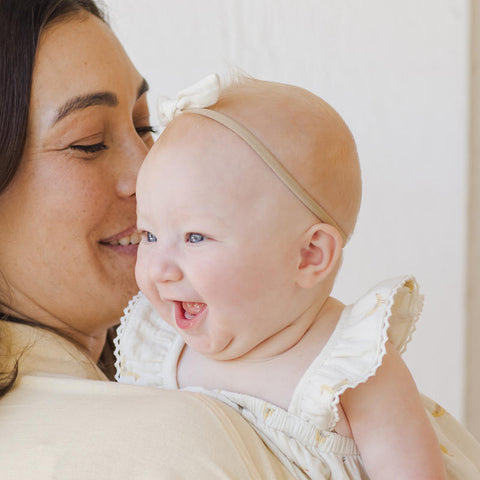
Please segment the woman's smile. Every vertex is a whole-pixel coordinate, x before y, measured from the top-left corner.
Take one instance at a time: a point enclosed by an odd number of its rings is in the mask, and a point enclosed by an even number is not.
[[[100,245],[101,245],[121,254],[133,255],[136,256],[136,255],[141,237],[136,227],[132,227],[107,238],[103,239],[99,241]]]

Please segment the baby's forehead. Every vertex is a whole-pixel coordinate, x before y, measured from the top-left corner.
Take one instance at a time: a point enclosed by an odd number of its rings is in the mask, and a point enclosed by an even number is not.
[[[157,141],[147,156],[159,165],[172,163],[178,166],[187,163],[192,167],[204,169],[206,171],[211,168],[218,168],[220,173],[223,169],[248,173],[261,160],[256,158],[255,153],[237,134],[219,123],[203,116],[191,113],[183,113],[174,119]]]
[[[153,169],[162,186],[166,184],[170,187],[172,182],[181,183],[181,193],[188,191],[190,197],[201,196],[207,201],[224,197],[231,207],[233,200],[254,205],[255,201],[267,196],[278,201],[281,196],[293,196],[263,160],[239,135],[217,122],[194,114],[183,114],[172,122],[150,152],[143,168],[143,177],[150,177]]]
[[[185,113],[181,115],[172,122],[152,148],[144,162],[143,170],[153,170],[177,177],[179,172],[184,176],[185,181],[210,184],[214,187],[227,183],[234,187],[249,190],[253,182],[258,183],[258,179],[267,168],[253,150],[235,133],[216,122],[198,115]]]
[[[158,139],[153,148],[155,154],[160,155],[176,151],[184,153],[191,152],[198,155],[201,155],[206,152],[212,153],[216,151],[220,153],[224,150],[231,151],[232,148],[242,148],[243,146],[236,135],[228,129],[212,120],[193,113],[186,112],[177,116],[168,126]]]
[[[234,127],[225,125],[222,119],[208,118],[203,115],[186,111],[175,118],[162,134],[150,153],[147,160],[153,159],[158,168],[165,168],[166,164],[173,164],[180,169],[185,164],[201,178],[209,175],[216,174],[224,179],[232,175],[237,178],[236,186],[244,189],[245,183],[263,175],[272,176],[271,167],[262,155],[252,149],[252,145]],[[280,86],[281,93],[277,88],[268,86],[261,89],[247,89],[246,93],[242,87],[231,89],[228,95],[222,97],[218,103],[209,109],[213,113],[218,112],[224,118],[230,118],[253,134],[254,142],[259,141],[288,169],[295,163],[295,173],[300,174],[303,166],[308,166],[310,176],[313,172],[308,157],[312,151],[312,143],[311,126],[313,119],[304,97],[303,90],[288,86]]]

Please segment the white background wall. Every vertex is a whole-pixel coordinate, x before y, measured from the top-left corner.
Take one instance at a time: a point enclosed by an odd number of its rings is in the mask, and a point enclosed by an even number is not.
[[[235,64],[256,77],[295,84],[311,90],[330,102],[346,120],[356,138],[363,171],[364,197],[356,234],[346,249],[344,265],[334,292],[343,302],[351,302],[380,280],[406,273],[415,273],[426,296],[424,313],[405,357],[421,391],[431,396],[461,419],[463,411],[465,312],[464,306],[468,147],[468,35],[469,17],[468,0],[405,0],[401,2],[375,0],[106,0],[112,25],[139,70],[151,85],[150,105],[160,93],[172,96],[180,89],[214,71],[224,71],[226,66]]]

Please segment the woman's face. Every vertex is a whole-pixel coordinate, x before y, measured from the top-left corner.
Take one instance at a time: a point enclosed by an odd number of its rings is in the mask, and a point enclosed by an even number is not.
[[[137,246],[135,184],[137,172],[152,142],[145,91],[145,83],[108,27],[95,17],[83,14],[50,26],[41,36],[34,69],[27,138],[21,166],[13,182],[0,198],[0,273],[6,283],[0,290],[6,293],[5,303],[15,312],[56,327],[71,327],[80,341],[88,347],[94,337],[102,337],[107,327],[115,324],[130,296],[137,291],[134,273]]]

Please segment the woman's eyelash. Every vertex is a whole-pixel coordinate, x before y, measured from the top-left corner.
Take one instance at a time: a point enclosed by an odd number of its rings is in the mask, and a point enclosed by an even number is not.
[[[86,153],[96,153],[105,150],[109,147],[102,142],[98,143],[89,145],[72,145],[69,147],[73,150],[77,150]],[[148,126],[137,127],[136,130],[138,134],[142,136],[146,134],[153,133],[157,133],[157,129],[155,127],[147,125]]]
[[[86,145],[72,145],[69,147],[73,150],[78,150],[85,153],[95,153],[108,149],[108,146],[103,143],[96,143],[98,144]]]
[[[97,143],[89,145],[72,145],[69,147],[70,149],[80,151],[84,153],[89,154],[97,153],[104,150],[108,149],[108,146],[102,142]],[[147,125],[148,126],[137,127],[136,129],[137,133],[141,136],[152,133],[157,133],[157,129],[153,126]]]
[[[143,135],[148,133],[152,133],[154,134],[158,132],[157,128],[156,127],[147,125],[148,126],[137,127],[136,130],[139,135]]]

